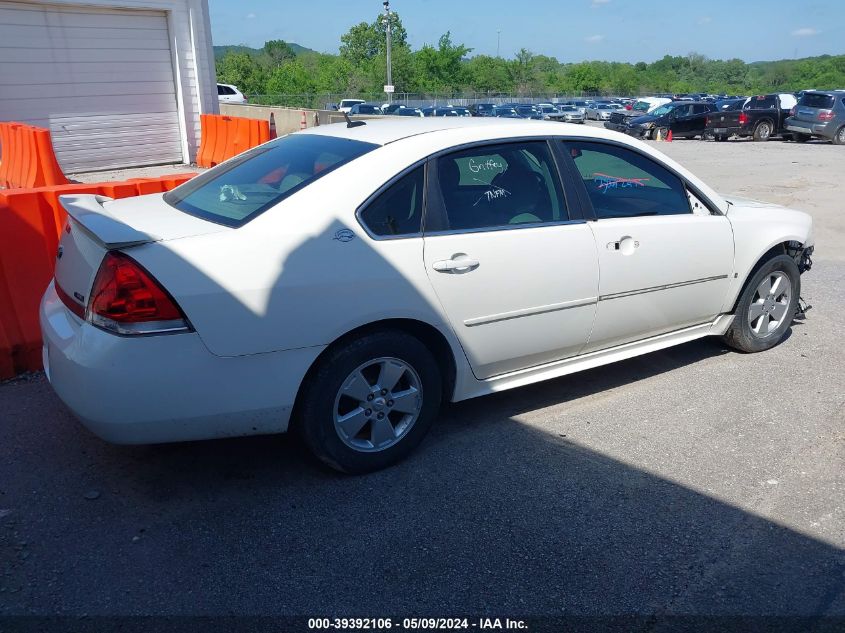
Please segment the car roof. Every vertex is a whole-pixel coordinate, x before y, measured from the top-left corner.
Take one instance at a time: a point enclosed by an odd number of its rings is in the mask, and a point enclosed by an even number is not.
[[[607,140],[635,147],[640,152],[651,155],[670,165],[693,182],[724,212],[728,206],[719,194],[682,166],[649,145],[624,134],[603,128],[548,121],[525,119],[505,119],[493,117],[386,117],[385,120],[368,120],[365,125],[348,127],[346,123],[337,123],[312,127],[300,131],[295,134],[320,135],[360,141],[385,146],[402,141],[391,148],[397,156],[412,148],[427,155],[449,150],[465,144],[549,137],[570,137],[586,140]]]
[[[489,139],[526,136],[560,136],[564,129],[560,122],[547,122],[532,120],[505,120],[493,118],[444,117],[442,118],[368,120],[365,125],[350,127],[343,123],[315,126],[296,133],[301,134],[315,134],[362,141],[379,145],[386,145],[406,138],[462,128],[462,138],[466,138],[466,142],[483,141]],[[596,127],[579,128],[573,134],[581,137],[618,138],[618,134]],[[447,149],[451,146],[448,134],[442,136],[443,149]]]

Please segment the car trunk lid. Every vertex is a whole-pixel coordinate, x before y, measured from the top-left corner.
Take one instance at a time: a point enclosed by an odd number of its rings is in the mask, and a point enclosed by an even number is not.
[[[85,194],[60,196],[60,202],[69,216],[62,232],[55,267],[55,280],[58,291],[66,305],[77,315],[84,311],[93,282],[105,254],[110,250],[118,250],[152,242],[164,241],[230,230],[234,230],[184,213],[166,204],[159,193],[116,201],[104,196]]]

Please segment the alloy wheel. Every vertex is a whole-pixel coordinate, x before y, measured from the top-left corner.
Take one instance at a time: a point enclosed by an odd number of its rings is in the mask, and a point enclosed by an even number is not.
[[[407,363],[396,358],[384,357],[369,361],[356,368],[343,382],[335,398],[334,409],[334,423],[337,434],[346,445],[355,450],[365,452],[383,451],[393,446],[407,434],[419,418],[422,407],[422,382],[416,371]]]
[[[764,338],[772,334],[783,324],[786,319],[792,317],[788,313],[792,291],[792,287],[789,277],[782,271],[773,271],[764,277],[757,287],[748,312],[748,320],[752,333],[759,338]]]

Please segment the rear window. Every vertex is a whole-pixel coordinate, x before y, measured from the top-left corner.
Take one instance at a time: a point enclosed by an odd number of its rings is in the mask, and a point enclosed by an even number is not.
[[[750,110],[775,109],[777,108],[777,99],[775,96],[767,95],[758,95],[750,98],[744,108]]]
[[[287,197],[331,171],[378,147],[377,145],[353,140],[314,134],[297,134],[283,137],[247,151],[231,160],[194,178],[164,195],[164,201],[183,212],[220,224],[233,227],[241,226]]]
[[[829,109],[833,107],[836,99],[831,95],[812,93],[806,93],[801,99],[799,105],[808,107],[817,108]]]

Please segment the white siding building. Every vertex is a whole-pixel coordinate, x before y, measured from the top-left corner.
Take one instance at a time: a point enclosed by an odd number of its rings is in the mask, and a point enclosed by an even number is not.
[[[50,128],[57,159],[65,173],[136,166],[194,161],[200,138],[200,113],[217,113],[218,105],[207,0],[69,0],[0,2],[0,120],[21,122]]]

